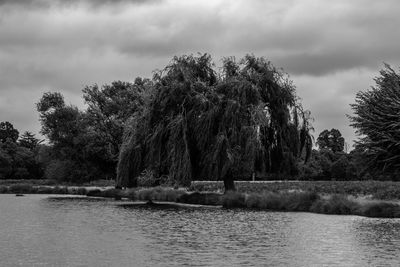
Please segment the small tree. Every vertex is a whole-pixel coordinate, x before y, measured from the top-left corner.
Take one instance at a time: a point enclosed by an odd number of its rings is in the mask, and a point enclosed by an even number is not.
[[[20,137],[18,141],[19,145],[23,147],[27,148],[31,150],[35,149],[43,140],[40,140],[36,138],[34,134],[28,131],[26,131]]]
[[[10,122],[6,121],[7,122],[1,122],[0,125],[0,142],[4,143],[5,142],[9,139],[13,142],[16,142],[18,138],[19,134],[18,130],[16,130]]]
[[[335,153],[338,152],[343,152],[344,148],[344,139],[341,134],[339,130],[333,128],[329,131],[330,130],[326,130],[322,131],[317,139],[317,144],[320,150],[321,149],[326,149],[330,150]]]
[[[372,170],[390,173],[396,173],[400,168],[400,75],[393,70],[389,65],[385,64],[385,68],[380,71],[380,76],[375,78],[376,85],[367,91],[362,91],[357,93],[355,103],[351,105],[355,116],[349,116],[351,122],[351,126],[355,127],[359,136],[358,145],[359,149],[363,151],[368,165]]]

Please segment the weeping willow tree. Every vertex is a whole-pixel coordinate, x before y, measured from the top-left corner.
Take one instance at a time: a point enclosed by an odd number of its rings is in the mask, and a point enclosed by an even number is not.
[[[306,149],[306,161],[310,154],[312,145],[308,112],[304,112],[295,94],[295,87],[285,74],[263,58],[257,58],[249,54],[237,63],[234,58],[224,58],[222,70],[216,71],[209,55],[175,57],[165,69],[156,73],[154,77],[154,88],[145,108],[135,113],[125,130],[124,141],[121,149],[117,171],[117,187],[131,187],[136,185],[136,178],[145,170],[152,170],[156,176],[167,175],[178,184],[187,185],[193,180],[224,180],[225,190],[234,190],[234,180],[239,177],[248,176],[256,172],[267,173],[289,173],[296,169],[296,162],[302,151]]]

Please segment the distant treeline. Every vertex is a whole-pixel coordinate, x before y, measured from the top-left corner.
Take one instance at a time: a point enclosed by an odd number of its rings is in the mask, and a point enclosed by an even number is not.
[[[50,179],[62,182],[80,183],[101,179],[116,179],[118,162],[118,181],[121,186],[151,186],[159,184],[188,184],[192,180],[223,180],[229,184],[232,180],[291,179],[322,180],[399,179],[400,157],[400,76],[387,65],[375,80],[377,85],[368,91],[358,93],[352,108],[355,114],[348,118],[361,136],[351,152],[344,151],[345,141],[337,129],[325,130],[320,133],[316,141],[318,149],[312,150],[312,129],[310,112],[303,109],[295,92],[295,87],[286,74],[276,68],[267,60],[249,55],[238,61],[233,58],[223,58],[223,68],[216,69],[209,55],[175,57],[165,69],[155,72],[152,79],[137,78],[132,82],[115,81],[109,85],[97,85],[87,86],[82,90],[87,109],[83,111],[72,105],[66,104],[63,95],[58,92],[45,92],[36,105],[42,127],[41,132],[47,138],[48,142],[37,139],[31,132],[19,133],[10,122],[0,122],[0,179]]]

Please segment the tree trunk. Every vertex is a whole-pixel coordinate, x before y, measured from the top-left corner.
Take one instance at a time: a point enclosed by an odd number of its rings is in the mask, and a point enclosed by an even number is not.
[[[236,191],[236,189],[234,183],[233,177],[232,177],[229,175],[228,175],[224,178],[223,182],[224,180],[225,193],[227,193],[229,191]]]

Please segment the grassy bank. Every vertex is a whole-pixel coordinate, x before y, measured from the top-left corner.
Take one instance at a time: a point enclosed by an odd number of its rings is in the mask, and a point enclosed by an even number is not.
[[[238,181],[234,183],[238,192],[247,193],[261,193],[265,191],[269,191],[278,193],[285,191],[301,191],[316,192],[320,194],[330,194],[328,195],[339,194],[357,196],[369,196],[375,199],[389,200],[392,199],[400,199],[400,182],[384,181],[293,181],[271,182],[262,182]],[[216,181],[196,181],[191,184],[190,191],[207,192],[223,192],[224,188],[222,182]]]
[[[346,195],[333,195],[322,197],[318,194],[314,192],[288,192],[276,193],[272,192],[256,193],[249,193],[232,192],[222,196],[222,205],[227,208],[246,208],[275,211],[285,211],[308,212],[326,214],[349,215],[357,215],[369,217],[400,218],[400,205],[394,203],[383,201],[369,201],[357,199]]]
[[[370,217],[395,218],[400,218],[400,205],[392,202],[379,200],[367,200],[364,198],[357,198],[343,194],[323,195],[314,192],[306,191],[302,192],[296,191],[283,191],[279,193],[267,191],[260,193],[253,193],[231,192],[226,194],[212,193],[187,192],[183,190],[177,190],[169,188],[157,187],[155,188],[147,188],[132,190],[119,190],[111,189],[103,191],[98,190],[87,193],[89,195],[103,197],[125,197],[137,201],[164,201],[190,204],[213,205],[221,205],[226,208],[245,208],[272,211],[299,212],[309,212],[325,214],[348,215],[356,215]]]

